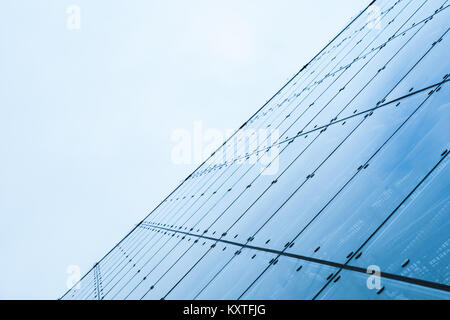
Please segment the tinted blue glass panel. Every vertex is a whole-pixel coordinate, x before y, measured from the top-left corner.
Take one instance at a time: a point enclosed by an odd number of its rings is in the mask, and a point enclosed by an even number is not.
[[[333,40],[294,76],[281,90],[242,125],[240,129],[191,174],[126,237],[86,274],[79,284],[64,295],[62,299],[450,299],[450,172],[448,167],[450,144],[449,36],[450,12],[448,0],[384,0],[363,11]],[[258,130],[264,130],[266,136],[258,137]]]
[[[363,274],[350,271],[344,271],[340,273],[341,278],[337,282],[331,281],[331,285],[318,295],[317,299],[331,299],[354,300],[421,300],[450,299],[450,294],[444,291],[402,282],[389,279],[381,278],[381,285],[380,289],[375,288],[369,289],[367,285],[368,275]]]

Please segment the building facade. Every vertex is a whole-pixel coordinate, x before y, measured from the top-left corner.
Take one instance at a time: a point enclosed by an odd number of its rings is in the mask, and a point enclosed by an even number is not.
[[[450,92],[448,83],[450,70],[450,2],[443,0],[376,0],[352,20],[341,32],[164,200],[96,265],[61,299],[450,299],[450,168],[448,164],[450,145]]]

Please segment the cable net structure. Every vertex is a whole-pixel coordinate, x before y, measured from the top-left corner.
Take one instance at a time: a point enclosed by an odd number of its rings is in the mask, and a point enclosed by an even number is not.
[[[73,287],[60,299],[450,299],[450,168],[448,164],[450,145],[450,58],[450,2],[443,0],[379,0],[371,3],[249,119],[215,152],[191,174]],[[257,133],[259,129],[269,133],[263,140]]]

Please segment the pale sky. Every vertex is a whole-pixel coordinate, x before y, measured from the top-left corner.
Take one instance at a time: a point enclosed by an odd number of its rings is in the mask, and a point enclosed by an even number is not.
[[[66,291],[67,269],[70,265],[79,266],[83,275],[183,179],[195,168],[195,164],[177,165],[171,161],[172,133],[178,129],[192,130],[195,122],[200,121],[205,129],[236,129],[371,1],[361,0],[322,0],[312,1],[290,0],[165,0],[3,0],[0,5],[0,248],[0,299],[56,299]],[[67,9],[72,4],[80,7],[80,30],[67,29]]]

